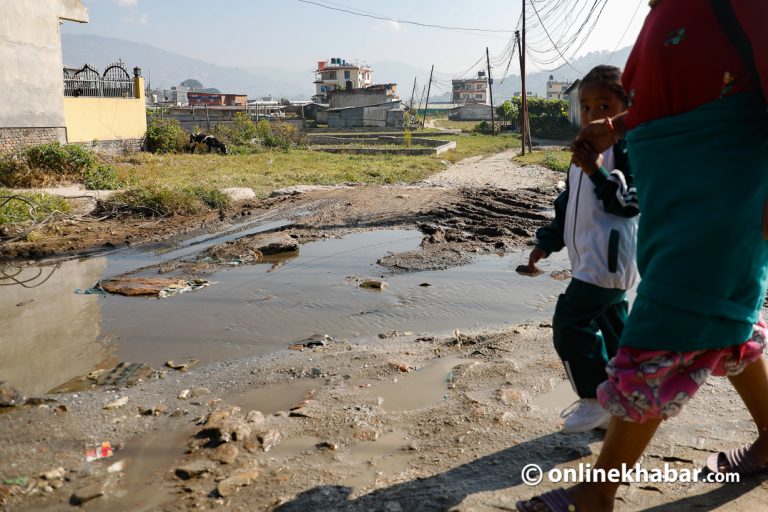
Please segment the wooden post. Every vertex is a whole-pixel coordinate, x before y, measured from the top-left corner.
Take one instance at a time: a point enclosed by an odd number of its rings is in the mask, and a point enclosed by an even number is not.
[[[427,89],[426,101],[423,116],[422,124],[422,128],[426,127],[425,126],[426,120],[426,116],[429,100],[429,96],[431,88],[431,84],[433,75],[434,65],[432,65],[430,75],[430,77]]]
[[[492,91],[492,85],[493,81],[491,75],[491,70],[489,58],[489,51],[487,46],[486,48],[487,65],[488,79],[488,88],[490,99],[491,111],[492,131],[492,135],[496,135],[495,128],[495,118],[493,98]]]

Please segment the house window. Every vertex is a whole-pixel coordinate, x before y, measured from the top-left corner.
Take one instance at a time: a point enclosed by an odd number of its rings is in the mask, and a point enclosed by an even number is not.
[[[483,95],[481,94],[476,94],[476,99],[482,99],[483,97]]]
[[[344,78],[345,80],[349,80],[351,78],[350,71],[344,71]]]
[[[331,80],[335,80],[337,79],[337,75],[336,71],[334,71],[329,73],[329,79]]]

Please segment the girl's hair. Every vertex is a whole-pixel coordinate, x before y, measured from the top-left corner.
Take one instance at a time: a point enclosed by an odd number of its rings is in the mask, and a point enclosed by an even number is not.
[[[588,72],[582,79],[579,85],[579,93],[586,84],[597,83],[605,86],[612,90],[625,105],[628,105],[629,99],[621,81],[621,70],[617,67],[609,65],[598,65]]]

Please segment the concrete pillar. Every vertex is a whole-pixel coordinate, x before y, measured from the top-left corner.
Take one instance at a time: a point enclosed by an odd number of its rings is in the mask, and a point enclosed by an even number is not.
[[[145,90],[144,81],[143,77],[139,76],[134,78],[134,91],[136,99],[145,99]]]

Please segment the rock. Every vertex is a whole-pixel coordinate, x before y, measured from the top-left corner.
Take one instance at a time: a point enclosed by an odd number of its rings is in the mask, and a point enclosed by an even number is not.
[[[104,495],[108,485],[108,480],[103,480],[77,489],[72,495],[69,502],[73,505],[81,505],[91,500]]]
[[[409,336],[414,334],[410,331],[404,331],[394,330],[392,331],[388,331],[384,333],[379,333],[378,336],[381,339],[385,339],[403,336]]]
[[[130,399],[127,397],[122,397],[111,401],[106,404],[102,407],[107,410],[114,410],[119,408],[127,404]]]
[[[221,442],[226,443],[230,442],[231,440],[244,441],[250,438],[252,434],[252,428],[239,414],[240,408],[232,406],[228,409],[216,410],[211,412],[205,424],[205,428],[202,433],[208,437],[214,438]]]
[[[296,341],[291,343],[291,347],[311,348],[321,346],[327,346],[328,343],[333,340],[329,335],[316,333],[306,338],[298,341]]]
[[[221,192],[227,196],[234,201],[239,201],[243,200],[254,199],[256,196],[255,192],[250,188],[242,187],[233,187],[221,189]]]
[[[523,401],[523,394],[519,391],[513,388],[507,387],[501,387],[497,392],[497,397],[502,403],[506,405],[510,405],[515,402]]]
[[[399,502],[395,501],[389,501],[385,503],[384,504],[382,508],[383,512],[403,512],[403,509]]]
[[[200,459],[176,468],[174,472],[177,477],[183,480],[188,480],[199,476],[212,470],[216,466],[212,461],[204,459]]]
[[[167,407],[161,404],[159,405],[147,408],[145,407],[139,407],[138,409],[140,414],[144,416],[159,416],[167,411]]]
[[[315,445],[317,449],[334,451],[338,450],[339,446],[337,443],[329,442],[330,441],[325,441],[319,443]]]
[[[518,265],[515,270],[519,274],[531,277],[535,277],[545,272],[535,267],[532,269],[529,265],[525,264],[526,265]]]
[[[256,410],[251,410],[246,416],[246,422],[247,422],[256,426],[263,424],[265,420],[265,416],[261,412]]]
[[[355,426],[355,430],[353,434],[353,437],[358,440],[369,441],[376,441],[380,436],[381,432],[377,429],[370,425],[362,423]]]
[[[174,286],[182,286],[186,285],[186,281],[177,279],[138,277],[129,278],[124,277],[100,281],[99,286],[108,293],[129,296],[158,296],[163,289]]]
[[[262,450],[265,452],[269,452],[273,447],[279,444],[282,438],[281,433],[277,430],[270,430],[258,436],[262,446]]]
[[[21,404],[23,400],[22,394],[17,390],[4,382],[0,382],[0,407],[12,407]]]
[[[177,363],[172,360],[166,361],[165,366],[175,370],[183,372],[198,364],[200,360],[192,359],[185,363]]]
[[[427,282],[424,282],[419,284],[420,287],[428,287],[432,286],[431,284]]]
[[[211,392],[208,388],[202,387],[198,388],[196,388],[192,390],[191,389],[190,396],[193,398],[197,398],[202,396],[209,395]]]
[[[233,464],[237,458],[239,454],[239,450],[234,444],[228,443],[224,443],[216,447],[212,456],[213,459],[218,461],[223,464]]]
[[[406,373],[411,371],[412,367],[408,364],[403,362],[390,362],[389,365],[391,367],[397,369],[402,372]]]
[[[572,278],[570,270],[566,269],[564,270],[550,272],[550,278],[560,281],[566,281]]]
[[[378,290],[382,290],[388,286],[386,282],[379,280],[367,279],[358,285],[362,288],[373,289]]]
[[[66,476],[66,471],[63,467],[59,467],[52,470],[45,472],[40,476],[44,479],[49,481],[58,479],[62,479]]]
[[[180,400],[187,400],[190,396],[191,395],[191,391],[188,389],[184,389],[186,390],[182,390],[177,397]]]
[[[259,471],[255,469],[241,472],[233,475],[220,482],[217,487],[217,491],[220,496],[225,497],[229,496],[236,492],[240,488],[251,484],[259,475]]]
[[[103,372],[92,372],[93,378],[99,386],[103,386],[126,387],[134,385],[141,380],[149,378],[152,373],[152,368],[142,363],[135,363],[121,362],[113,368]],[[91,373],[88,377],[91,378]]]

